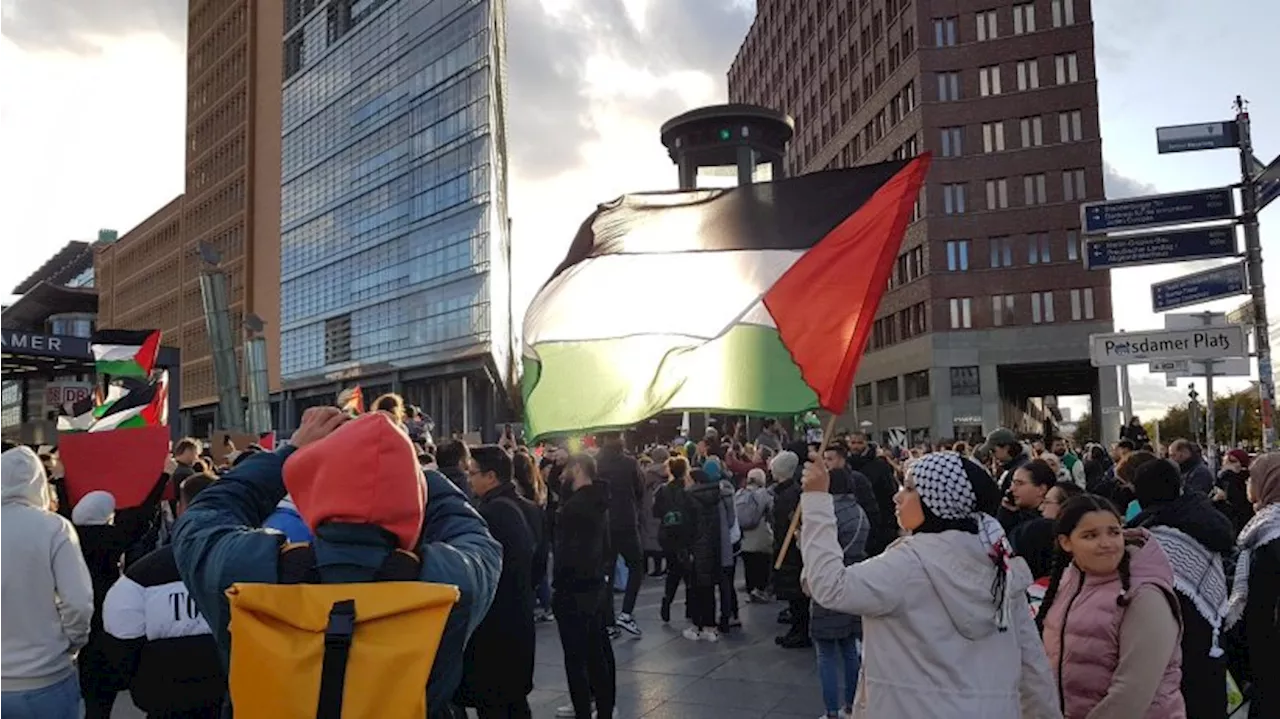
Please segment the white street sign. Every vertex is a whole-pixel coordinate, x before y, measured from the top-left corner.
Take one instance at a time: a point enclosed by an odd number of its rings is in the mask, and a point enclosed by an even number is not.
[[[1169,378],[1192,377],[1204,377],[1209,375],[1208,363],[1199,361],[1185,360],[1163,360],[1150,363],[1149,368],[1150,373],[1162,373]],[[1216,377],[1251,377],[1252,371],[1250,359],[1246,357],[1235,357],[1215,360],[1212,364],[1212,374]]]
[[[1175,375],[1188,373],[1190,369],[1190,360],[1160,360],[1162,361],[1151,362],[1149,366],[1149,372],[1154,373],[1162,373]]]
[[[1209,326],[1226,326],[1230,324],[1225,313],[1215,312],[1183,313],[1170,312],[1164,314],[1164,329],[1171,330],[1194,329]]]
[[[1094,366],[1117,366],[1173,359],[1213,359],[1248,356],[1247,338],[1243,328],[1238,326],[1227,326],[1192,330],[1150,331],[1098,334],[1091,335],[1091,361]]]

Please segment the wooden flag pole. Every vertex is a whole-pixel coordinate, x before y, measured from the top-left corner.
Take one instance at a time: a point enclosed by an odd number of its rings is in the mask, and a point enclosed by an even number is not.
[[[796,509],[793,513],[779,553],[774,565],[775,570],[780,569],[797,532],[801,515],[801,510],[798,504]],[[817,461],[823,461],[823,455],[833,435],[837,415],[833,413],[825,426],[817,455]],[[807,459],[804,461],[815,461]]]

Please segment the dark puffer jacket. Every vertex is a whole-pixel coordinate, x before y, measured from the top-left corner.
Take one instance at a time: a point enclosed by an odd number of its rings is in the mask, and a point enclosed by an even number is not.
[[[721,572],[722,556],[720,517],[721,489],[719,483],[699,483],[687,489],[686,494],[692,509],[694,530],[691,543],[691,564],[694,585],[700,587],[717,586]]]
[[[793,514],[799,510],[801,487],[797,477],[793,477],[781,481],[774,486],[774,503],[772,519],[774,534],[774,556],[775,560],[782,547]],[[774,590],[778,599],[785,601],[803,598],[800,577],[803,566],[803,561],[797,545],[793,539],[793,545],[788,551],[781,566],[773,571]]]

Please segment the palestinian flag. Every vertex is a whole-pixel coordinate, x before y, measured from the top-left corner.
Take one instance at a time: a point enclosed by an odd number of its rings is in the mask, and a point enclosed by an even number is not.
[[[861,355],[929,164],[928,154],[913,159],[826,172],[735,188],[627,195],[599,208],[581,227],[565,260],[534,299],[525,317],[525,424],[531,441],[542,436],[630,426],[663,411],[715,411],[771,415],[796,413],[819,407],[843,412]]]
[[[361,387],[358,385],[342,391],[338,396],[336,404],[343,411],[355,415],[359,415],[364,413],[364,401]]]
[[[69,403],[63,406],[64,415],[57,417],[57,432],[77,432],[88,431],[96,419],[94,412],[97,406],[97,396],[90,396],[73,403]]]
[[[140,377],[148,377],[156,361],[160,345],[160,332],[156,330],[133,331],[129,330],[108,329],[96,331],[90,343],[95,360],[97,373],[115,376]]]
[[[136,383],[120,398],[108,406],[106,410],[87,431],[96,432],[130,428],[167,425],[168,391],[168,371],[160,373],[159,377],[148,383]]]

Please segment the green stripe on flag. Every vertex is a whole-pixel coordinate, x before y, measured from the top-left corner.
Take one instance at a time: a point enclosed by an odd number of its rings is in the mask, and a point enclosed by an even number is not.
[[[663,411],[720,411],[741,414],[777,415],[802,412],[817,407],[817,397],[804,381],[775,329],[758,325],[736,325],[720,337],[707,341],[668,335],[643,335],[611,339],[543,343],[533,346],[539,357],[525,359],[525,428],[532,438],[546,435],[625,427],[637,424]]]

